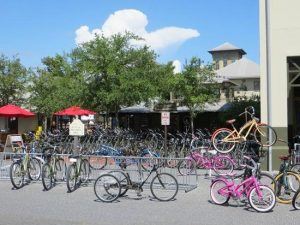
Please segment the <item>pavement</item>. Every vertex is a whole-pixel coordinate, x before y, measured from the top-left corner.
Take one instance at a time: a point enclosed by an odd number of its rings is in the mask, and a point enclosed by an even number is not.
[[[119,198],[118,201],[111,203],[105,203],[98,201],[93,191],[93,184],[81,188],[72,193],[67,193],[66,183],[59,184],[49,191],[44,191],[41,182],[33,182],[18,190],[14,190],[9,180],[5,180],[0,181],[0,225],[95,225],[153,225],[197,225],[201,224],[206,225],[265,224],[279,225],[299,224],[300,218],[300,211],[295,211],[291,205],[276,204],[272,212],[266,213],[259,213],[255,211],[248,205],[232,200],[225,206],[219,206],[214,204],[210,201],[209,188],[211,180],[204,176],[199,176],[199,184],[197,188],[187,193],[182,190],[180,190],[174,201],[166,202],[160,202],[152,198],[149,190],[144,191],[141,198],[137,196],[134,191],[128,191],[125,197]]]

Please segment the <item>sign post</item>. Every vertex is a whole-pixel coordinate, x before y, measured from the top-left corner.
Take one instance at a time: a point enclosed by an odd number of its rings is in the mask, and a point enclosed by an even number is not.
[[[164,125],[164,153],[166,157],[167,154],[167,126],[170,125],[170,112],[161,112],[161,125]]]
[[[70,123],[69,130],[69,134],[70,136],[74,136],[74,140],[73,145],[74,150],[73,153],[75,154],[79,154],[78,148],[79,140],[78,136],[84,136],[84,130],[85,132],[84,125],[77,117],[76,120],[75,118],[71,124]]]

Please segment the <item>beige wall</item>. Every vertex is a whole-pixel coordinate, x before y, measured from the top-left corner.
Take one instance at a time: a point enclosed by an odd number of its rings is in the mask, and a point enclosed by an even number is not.
[[[275,127],[287,127],[288,123],[288,118],[287,95],[288,97],[287,60],[287,56],[300,56],[300,15],[299,11],[300,7],[300,0],[277,1],[269,0],[270,12],[269,22],[270,26],[269,28],[270,42],[269,41],[270,49],[270,62],[271,84],[271,111],[272,115],[271,120],[271,125]],[[267,122],[267,96],[266,63],[266,37],[265,4],[265,0],[260,0],[260,60],[261,82],[261,106],[262,120]]]
[[[224,67],[224,64],[223,59],[227,59],[227,65],[231,64],[232,63],[236,60],[240,59],[242,56],[239,52],[235,51],[229,51],[225,52],[225,51],[223,52],[215,52],[212,54],[213,58],[213,62],[217,64],[217,63],[219,64],[219,68],[217,69],[220,69]]]

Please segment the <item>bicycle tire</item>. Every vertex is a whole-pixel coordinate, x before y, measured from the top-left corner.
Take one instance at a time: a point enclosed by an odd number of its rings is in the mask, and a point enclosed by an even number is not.
[[[176,196],[177,195],[179,186],[177,180],[173,175],[166,173],[159,173],[161,174],[157,174],[152,180],[150,185],[150,189],[153,196],[160,201],[168,201],[173,200]]]
[[[97,198],[103,202],[112,202],[116,200],[120,195],[121,191],[121,186],[119,181],[116,177],[111,174],[102,174],[104,175],[100,175],[96,180],[94,184],[94,192]]]
[[[261,185],[267,186],[272,189],[275,194],[276,192],[276,185],[274,185],[276,181],[275,180],[273,176],[266,172],[259,172],[261,173],[257,175],[257,182],[258,180]]]
[[[298,189],[298,190],[295,194],[292,200],[292,204],[294,208],[294,209],[299,210],[300,210],[300,189]]]
[[[231,174],[234,168],[234,164],[232,160],[229,157],[225,156],[217,156],[213,162],[213,170],[219,175],[227,175]]]
[[[10,179],[12,184],[14,188],[19,189],[23,187],[24,185],[24,177],[21,166],[22,161],[16,161],[12,163],[10,167]]]
[[[178,164],[177,168],[179,173],[184,176],[192,174],[195,170],[195,164],[194,160],[190,159],[183,159],[185,160],[181,160]]]
[[[216,130],[212,136],[212,140],[213,146],[215,150],[221,153],[228,153],[232,151],[235,147],[235,142],[223,142],[223,140],[224,138],[229,136],[232,132],[232,130],[225,128],[221,128],[217,130]],[[234,138],[234,135],[233,136]]]
[[[260,185],[258,186],[262,194],[261,198],[260,196],[259,196],[256,188],[252,188],[252,189],[249,194],[248,199],[250,204],[252,208],[259,212],[267,212],[271,211],[274,207],[276,203],[276,198],[272,189],[268,187],[263,185]]]
[[[63,158],[58,158],[56,162],[55,163],[55,180],[58,181],[64,181],[66,178],[66,164]]]
[[[67,168],[66,179],[66,183],[68,191],[68,192],[72,192],[76,190],[78,186],[78,177],[76,173],[76,164],[74,163],[72,164],[70,164]]]
[[[299,176],[300,174],[300,164],[298,163],[296,164],[294,164],[291,169],[291,171],[296,172]]]
[[[152,155],[148,153],[147,153],[140,155],[141,159],[141,167],[146,171],[151,171],[154,165],[158,165],[159,161],[158,157],[156,155]]]
[[[28,175],[30,179],[31,180],[38,181],[41,176],[41,165],[40,161],[36,158],[32,157],[32,159],[31,157],[28,163]]]
[[[88,160],[86,159],[82,159],[81,161],[80,172],[79,176],[80,180],[79,178],[80,183],[84,183],[88,182],[90,174],[90,165]]]
[[[106,166],[108,162],[108,158],[106,157],[96,156],[92,156],[90,159],[90,165],[91,169],[96,170],[100,170],[104,168],[106,167],[104,166]]]
[[[230,198],[229,191],[227,185],[225,181],[218,179],[220,180],[216,180],[211,184],[210,189],[210,195],[213,202],[214,203],[218,205],[222,205],[226,204],[229,200]],[[221,195],[220,191],[221,189],[225,191]]]
[[[51,170],[51,167],[49,163],[45,163],[42,167],[42,183],[45,191],[46,189],[47,191],[51,189],[54,185],[55,180],[54,179],[53,174]]]
[[[277,202],[281,203],[288,204],[292,203],[292,199],[297,190],[299,189],[300,185],[300,179],[297,173],[290,171],[289,171],[287,172],[286,173],[287,176],[284,181],[283,173],[278,174],[274,179],[275,179],[275,185],[274,190],[276,190],[275,194]]]
[[[121,189],[121,193],[120,191],[119,197],[121,197],[125,195],[129,188],[130,181],[128,177],[124,172],[120,171],[110,171],[109,174],[111,174],[117,178],[120,183]]]
[[[277,140],[277,134],[275,130],[270,126],[266,124],[259,124],[254,131],[254,135],[255,141],[259,143],[261,146],[265,147],[269,147],[275,144]],[[271,133],[272,140],[269,140],[270,135],[269,134]]]

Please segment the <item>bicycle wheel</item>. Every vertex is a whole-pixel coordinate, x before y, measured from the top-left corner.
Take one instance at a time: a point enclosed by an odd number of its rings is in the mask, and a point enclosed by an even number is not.
[[[12,184],[14,188],[18,189],[24,186],[24,174],[21,167],[22,167],[21,164],[23,162],[19,161],[15,161],[17,162],[13,162],[10,167],[10,179]]]
[[[234,164],[232,160],[229,157],[225,156],[217,156],[214,158],[213,165],[213,170],[219,175],[226,175],[231,174],[234,168]]]
[[[152,180],[150,185],[150,189],[153,196],[160,201],[169,201],[173,199],[174,199],[178,192],[178,188],[179,188],[177,180],[173,175],[166,173],[159,173],[161,174],[157,174]]]
[[[213,182],[210,187],[210,195],[213,202],[218,205],[222,205],[227,203],[229,201],[230,197],[228,188],[226,182],[222,180],[217,180]]]
[[[82,159],[81,162],[80,173],[79,177],[80,175],[80,181],[81,183],[85,183],[89,180],[90,170],[90,165],[87,159]]]
[[[259,185],[259,191],[255,188],[252,189],[249,194],[248,199],[250,204],[252,208],[259,212],[267,212],[271,211],[274,207],[276,202],[276,199],[274,193],[271,188],[267,187],[268,186]]]
[[[290,204],[294,195],[299,188],[300,186],[300,180],[299,176],[295,173],[290,171],[287,172],[278,174],[274,179],[275,179],[275,187],[274,187],[276,191],[275,193],[277,201],[280,203]]]
[[[95,170],[99,170],[104,168],[107,164],[108,159],[106,157],[96,156],[92,156],[90,159],[90,167]]]
[[[66,177],[66,181],[68,192],[72,192],[76,190],[78,186],[78,178],[76,174],[76,164],[74,163],[70,165],[67,168]]]
[[[299,176],[300,174],[300,164],[294,164],[291,169],[291,171],[296,172]]]
[[[56,162],[55,163],[55,179],[58,181],[64,181],[66,177],[66,165],[63,158],[58,158]]]
[[[116,177],[111,174],[103,174],[97,178],[94,184],[94,192],[98,199],[104,202],[112,202],[116,200],[119,196],[121,192],[121,187],[120,183]]]
[[[258,174],[257,178],[258,182],[262,185],[267,186],[272,189],[275,194],[276,192],[277,191],[273,189],[276,188],[276,185],[274,185],[276,181],[275,180],[273,176],[268,173],[264,172],[260,172],[260,174]]]
[[[190,159],[185,159],[180,161],[177,167],[179,173],[184,176],[187,175],[192,174],[195,170],[195,164],[194,160]]]
[[[292,200],[292,204],[294,208],[294,209],[299,210],[300,208],[300,188],[295,194]]]
[[[50,190],[54,185],[54,177],[52,176],[53,174],[51,172],[51,168],[49,164],[50,163],[45,163],[42,167],[42,183],[45,190]]]
[[[231,152],[234,148],[235,146],[235,142],[229,142],[223,141],[224,139],[230,137],[230,138],[234,138],[234,137],[233,133],[231,136],[232,131],[226,128],[221,128],[214,132],[214,133],[212,137],[212,142],[215,149],[216,150],[221,153],[227,153]]]
[[[261,146],[268,147],[274,145],[277,140],[277,135],[275,131],[271,126],[264,124],[259,124],[254,131],[254,135],[255,141],[257,141]]]
[[[111,174],[117,178],[120,183],[121,189],[121,191],[119,195],[120,197],[125,195],[128,190],[128,189],[130,182],[127,175],[124,172],[120,171],[110,171],[109,174]]]
[[[146,171],[151,171],[151,169],[152,169],[154,165],[158,165],[159,161],[157,157],[154,155],[148,154],[150,153],[146,153],[141,155],[142,159],[141,157],[141,167]]]
[[[41,164],[39,160],[35,158],[30,158],[28,165],[28,175],[30,179],[35,181],[39,180],[39,179],[41,175]]]

